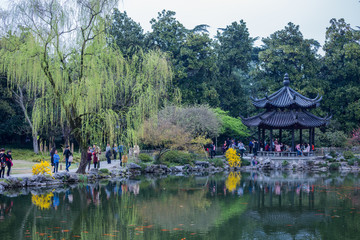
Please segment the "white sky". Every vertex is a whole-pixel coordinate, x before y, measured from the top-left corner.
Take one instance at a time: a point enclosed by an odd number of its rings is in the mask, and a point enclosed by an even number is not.
[[[119,7],[120,11],[127,11],[128,15],[137,22],[147,31],[151,30],[149,21],[153,18],[157,18],[157,13],[164,9],[175,11],[177,19],[188,28],[192,28],[197,25],[202,24],[206,24],[210,25],[210,35],[215,36],[217,28],[222,28],[236,21],[243,19],[246,23],[252,37],[267,37],[272,33],[283,28],[290,21],[297,25],[300,25],[300,30],[303,34],[305,38],[312,38],[318,41],[323,45],[325,38],[325,32],[331,18],[342,18],[354,28],[360,25],[360,0],[254,0],[120,0]],[[0,8],[6,8],[8,0],[0,0]],[[256,45],[262,45],[259,40]]]

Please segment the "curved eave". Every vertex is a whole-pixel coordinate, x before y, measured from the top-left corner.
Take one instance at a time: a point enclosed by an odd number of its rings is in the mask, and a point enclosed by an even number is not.
[[[316,98],[312,99],[306,97],[300,94],[291,88],[284,85],[281,89],[269,96],[261,99],[256,99],[252,98],[252,103],[255,107],[260,108],[315,108],[319,106],[322,99],[322,97],[317,96]]]
[[[268,111],[259,114],[255,116],[248,118],[242,118],[243,124],[249,127],[275,128],[280,129],[304,129],[324,126],[328,124],[331,118],[332,117],[327,117],[323,118],[316,116],[306,111],[300,112],[296,112],[292,111],[288,112]]]

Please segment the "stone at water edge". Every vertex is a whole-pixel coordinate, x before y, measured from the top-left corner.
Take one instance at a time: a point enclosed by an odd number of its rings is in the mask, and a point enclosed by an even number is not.
[[[194,164],[200,166],[205,167],[203,168],[208,168],[210,164],[208,163],[210,162],[204,161],[195,161]]]
[[[138,170],[142,168],[138,165],[134,163],[130,163],[129,165],[128,163],[128,169],[133,170]]]

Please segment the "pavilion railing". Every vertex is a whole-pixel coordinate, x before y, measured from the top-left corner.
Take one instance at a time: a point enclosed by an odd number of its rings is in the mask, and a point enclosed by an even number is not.
[[[297,152],[292,152],[286,151],[282,152],[270,151],[258,151],[257,154],[259,156],[279,157],[295,157],[299,156]],[[301,156],[302,157],[311,157],[316,155],[316,152],[310,151],[312,152],[303,152]]]

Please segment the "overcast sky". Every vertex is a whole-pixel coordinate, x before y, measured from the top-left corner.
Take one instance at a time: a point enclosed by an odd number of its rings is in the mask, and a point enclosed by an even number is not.
[[[206,24],[210,25],[210,35],[215,36],[217,28],[222,28],[230,24],[234,21],[238,21],[242,19],[246,22],[251,36],[254,37],[267,37],[272,33],[283,28],[290,21],[300,26],[300,30],[303,34],[305,38],[312,38],[319,41],[322,46],[325,40],[325,32],[331,18],[343,18],[354,28],[360,25],[360,0],[255,0],[120,0],[119,7],[120,11],[127,11],[128,15],[141,25],[147,31],[151,30],[149,21],[153,18],[157,18],[157,13],[163,9],[175,11],[177,19],[188,28],[192,28],[197,25],[202,24]],[[9,0],[0,0],[0,6],[6,9],[6,3]],[[255,45],[261,45],[260,41]]]

